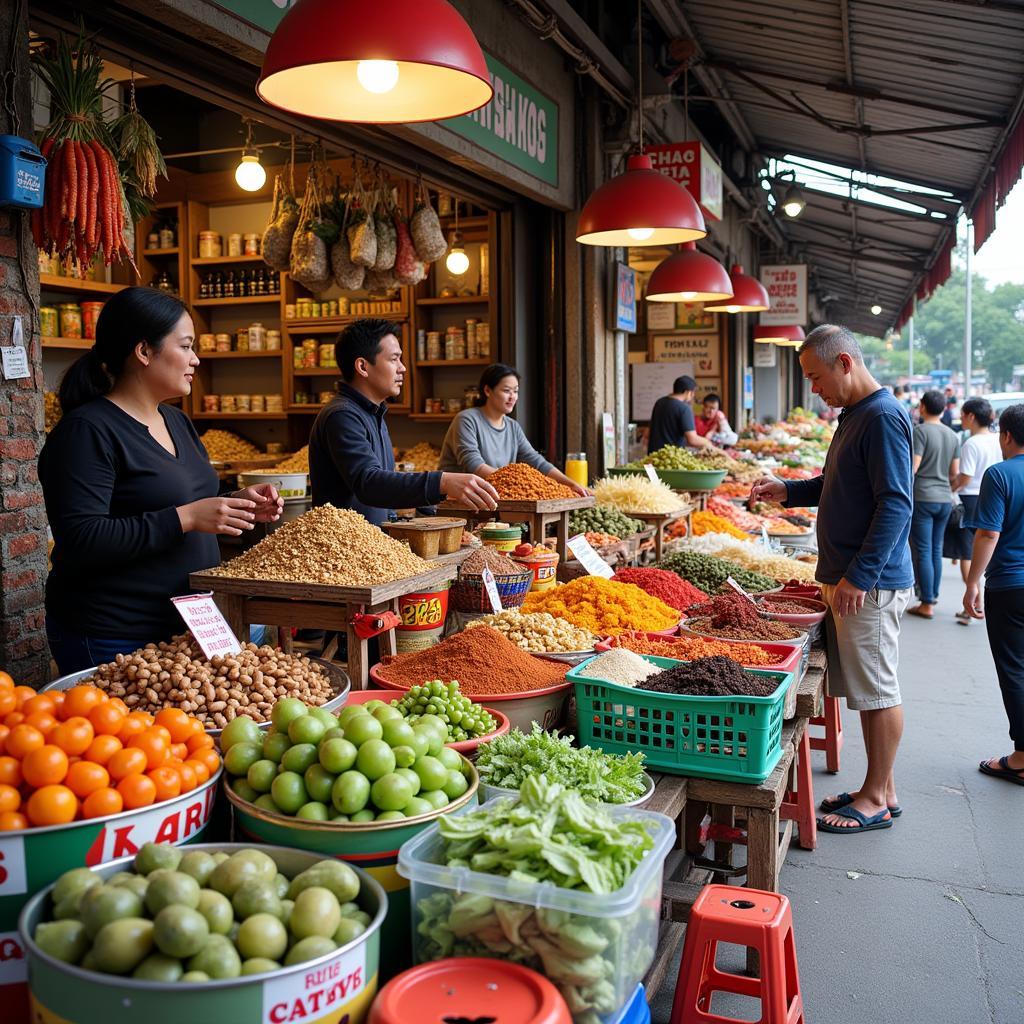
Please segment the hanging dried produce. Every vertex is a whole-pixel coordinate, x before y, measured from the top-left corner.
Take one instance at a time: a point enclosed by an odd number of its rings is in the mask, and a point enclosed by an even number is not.
[[[331,248],[331,264],[334,280],[341,289],[348,291],[357,290],[363,287],[366,275],[366,268],[353,263],[351,259],[348,238],[343,234]]]
[[[396,211],[393,220],[397,236],[397,246],[394,270],[395,276],[399,283],[405,285],[413,285],[418,283],[426,277],[426,266],[418,257],[409,228],[400,212]]]
[[[366,268],[373,268],[377,254],[377,241],[374,219],[367,209],[357,200],[352,209],[347,231],[351,261],[357,265]]]
[[[392,219],[396,206],[391,188],[382,188],[374,218],[377,242],[377,253],[373,269],[379,272],[392,270],[395,265],[397,246],[397,233]]]
[[[285,271],[289,269],[293,238],[299,222],[299,205],[294,196],[294,188],[285,185],[281,175],[277,175],[275,179],[273,205],[271,216],[263,234],[261,252],[266,265],[276,271]]]
[[[379,271],[374,269],[367,269],[364,287],[373,296],[385,296],[398,287],[399,283],[392,270]]]
[[[159,148],[157,137],[153,129],[137,109],[134,71],[132,71],[129,90],[129,110],[111,124],[111,131],[117,144],[117,154],[127,181],[131,181],[141,198],[146,200],[155,198],[158,176],[168,177],[166,164]]]
[[[423,262],[428,264],[444,256],[449,249],[437,215],[430,202],[429,193],[420,182],[413,214],[410,223],[410,229],[418,258]]]
[[[312,167],[308,176],[297,228],[293,237],[290,260],[291,278],[317,295],[330,285],[331,273],[326,244],[314,229],[321,219],[321,202],[316,168]]]
[[[76,260],[82,269],[90,267],[98,254],[105,264],[127,260],[134,267],[133,254],[126,238],[126,192],[115,154],[115,141],[102,116],[105,96],[113,82],[101,78],[103,63],[89,39],[81,35],[74,49],[64,36],[59,39],[55,56],[35,56],[34,69],[49,91],[52,119],[42,134],[41,151],[49,163],[43,208],[32,215],[32,230],[37,247],[61,259]],[[155,159],[146,142],[141,157],[144,163]]]

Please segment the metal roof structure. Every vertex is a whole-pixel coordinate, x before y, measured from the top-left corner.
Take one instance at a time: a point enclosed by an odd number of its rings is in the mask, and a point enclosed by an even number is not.
[[[952,198],[902,190],[893,196],[926,208],[920,213],[866,202],[855,193],[843,198],[806,190],[807,205],[799,218],[776,220],[808,265],[827,316],[866,333],[879,334],[908,316],[915,296],[923,298],[947,277],[958,208],[962,206],[976,221],[977,248],[994,226],[994,212],[1019,176],[1024,149],[1024,0],[728,0],[647,0],[647,6],[670,36],[689,36],[697,46],[694,73],[742,142],[767,157],[802,156],[950,194]],[[869,312],[874,301],[884,308],[878,317]]]

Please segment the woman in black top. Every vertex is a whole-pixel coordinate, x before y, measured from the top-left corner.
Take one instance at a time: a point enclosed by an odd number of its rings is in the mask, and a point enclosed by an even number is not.
[[[270,484],[218,496],[218,477],[190,421],[180,410],[162,403],[189,394],[198,358],[194,350],[194,325],[184,303],[158,289],[127,288],[108,299],[98,319],[95,345],[67,371],[58,392],[64,415],[47,439],[39,460],[39,473],[54,543],[46,592],[46,628],[51,651],[62,674],[87,668],[180,631],[183,625],[169,598],[189,592],[188,574],[219,564],[217,534],[236,535],[279,517],[283,502]]]

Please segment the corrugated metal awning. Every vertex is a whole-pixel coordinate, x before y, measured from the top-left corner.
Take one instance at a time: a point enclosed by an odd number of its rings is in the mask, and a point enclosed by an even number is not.
[[[764,156],[802,156],[946,193],[949,198],[931,196],[945,216],[879,207],[852,194],[842,198],[808,190],[806,207],[798,219],[779,218],[780,226],[809,263],[828,317],[875,335],[906,317],[915,296],[929,292],[944,277],[956,218],[947,214],[961,204],[975,219],[983,240],[991,229],[994,212],[1019,176],[1024,150],[1024,129],[1012,131],[1020,121],[1024,92],[1024,3],[1011,0],[744,0],[684,0],[677,6],[699,49],[699,62],[723,88],[716,102],[733,103]],[[913,204],[929,199],[927,191],[922,196],[900,195]],[[880,317],[869,312],[874,301],[884,308]],[[665,10],[664,0],[653,0],[652,8]]]

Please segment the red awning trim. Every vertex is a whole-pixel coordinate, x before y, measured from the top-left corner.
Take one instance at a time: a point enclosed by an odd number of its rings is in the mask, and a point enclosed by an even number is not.
[[[1024,162],[1024,116],[1021,116],[1008,137],[1005,146],[996,161],[993,174],[981,193],[970,215],[974,225],[974,251],[977,253],[995,228],[996,212],[1005,202],[1007,197],[1020,178]]]
[[[931,268],[924,274],[919,283],[915,295],[908,299],[901,311],[895,325],[895,329],[899,330],[913,314],[915,301],[925,301],[932,295],[934,291],[948,279],[952,271],[952,256],[956,242],[955,232],[951,231],[949,237],[939,253]]]

